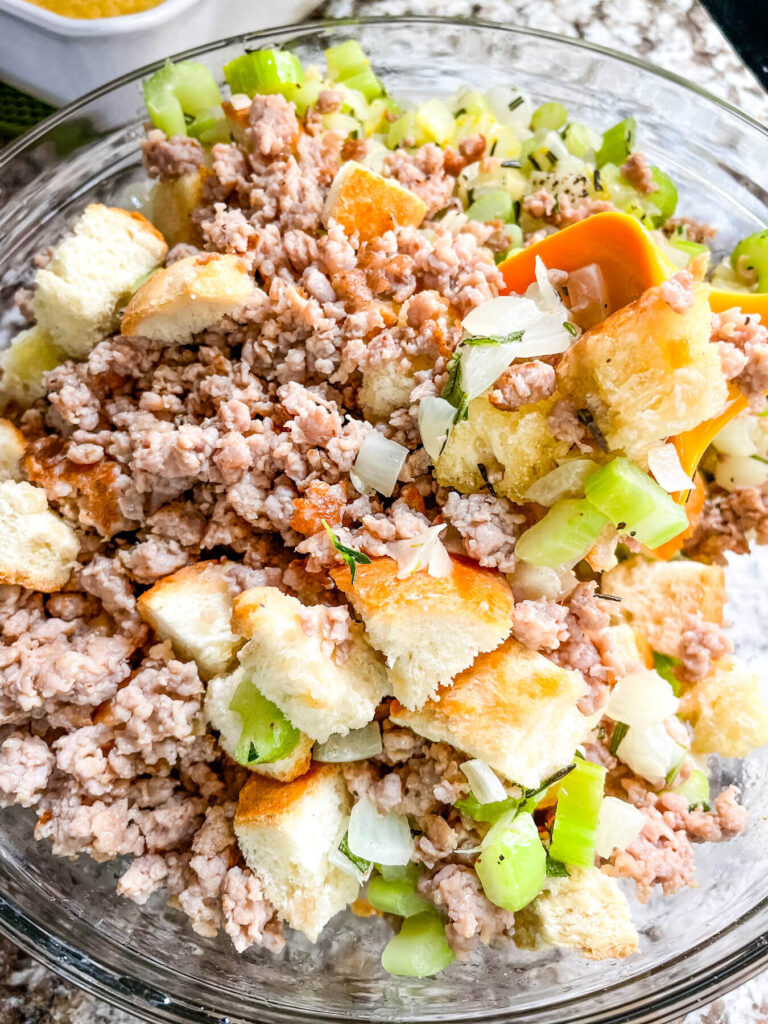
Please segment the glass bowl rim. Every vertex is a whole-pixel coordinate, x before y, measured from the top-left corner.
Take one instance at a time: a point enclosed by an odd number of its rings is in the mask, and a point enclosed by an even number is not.
[[[735,105],[679,75],[643,59],[589,41],[531,27],[510,26],[484,19],[431,15],[405,15],[394,17],[372,16],[309,20],[224,37],[154,61],[108,82],[58,110],[9,145],[0,153],[0,174],[55,128],[100,98],[151,73],[169,59],[189,59],[240,41],[266,41],[292,32],[299,35],[346,26],[407,25],[449,25],[490,30],[529,39],[541,39],[610,58],[664,80],[720,109],[768,139],[768,127]],[[145,981],[110,969],[107,962],[80,951],[74,944],[52,936],[31,916],[22,911],[7,894],[0,890],[0,932],[59,975],[111,1005],[148,1021],[170,1021],[211,1022],[211,1010],[201,1005],[199,999],[184,1002],[173,999]],[[740,928],[745,922],[761,914],[765,916],[764,933],[666,989],[663,994],[654,993],[649,1001],[641,996],[629,1004],[578,1015],[580,1024],[651,1024],[671,1012],[682,1015],[715,999],[768,968],[768,897],[707,940],[661,964],[611,986],[616,992],[650,977]],[[263,1007],[274,1021],[332,1022],[338,1020],[334,1012],[301,1010],[299,1019],[291,1008],[281,1009],[267,1003]],[[492,1010],[481,1018],[488,1024],[511,1024],[517,1018],[513,1010]],[[554,1009],[569,1010],[585,1000],[583,996],[570,996],[550,1006]],[[346,1024],[366,1024],[371,1019],[344,1011]]]

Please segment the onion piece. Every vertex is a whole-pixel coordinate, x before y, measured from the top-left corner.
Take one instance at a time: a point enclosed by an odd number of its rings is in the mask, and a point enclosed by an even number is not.
[[[360,886],[367,881],[373,870],[373,863],[369,861],[367,869],[363,870],[343,852],[341,847],[348,830],[349,819],[348,817],[338,833],[336,840],[327,856],[329,863],[355,879]]]
[[[531,116],[535,110],[531,101],[516,88],[502,85],[492,86],[486,93],[485,98],[492,114],[500,123],[517,127],[525,130],[529,128]]]
[[[714,474],[716,483],[725,490],[730,492],[747,487],[761,487],[768,479],[768,465],[753,456],[725,455],[720,457],[716,465]]]
[[[353,471],[364,489],[372,488],[386,497],[392,496],[399,475],[409,451],[405,446],[384,437],[375,430],[369,432],[362,444],[353,467]]]
[[[640,833],[646,821],[645,816],[637,807],[623,800],[605,795],[599,810],[595,846],[595,851],[602,859],[609,859],[614,849],[625,850],[631,845]]]
[[[463,348],[461,354],[461,386],[469,402],[488,390],[512,363],[518,354],[518,343],[481,345]]]
[[[398,563],[397,579],[404,579],[427,567],[429,574],[436,577],[449,575],[452,571],[451,560],[440,539],[440,533],[447,528],[447,523],[426,528],[426,529],[412,538],[391,542],[386,545],[387,554]]]
[[[648,453],[648,463],[649,469],[660,486],[669,493],[688,490],[693,486],[693,481],[683,470],[677,450],[672,444],[666,443],[653,448]]]
[[[426,396],[419,401],[418,416],[418,426],[423,446],[434,463],[436,463],[444,447],[447,437],[456,415],[456,408],[444,399],[436,396]]]
[[[568,569],[559,570],[547,567],[537,566],[519,559],[514,568],[514,572],[507,577],[512,586],[515,601],[543,599],[557,601],[571,593],[577,584],[577,580],[572,570]]]
[[[324,743],[315,745],[312,756],[315,761],[334,763],[359,761],[377,756],[383,750],[379,722],[373,721],[364,727],[354,730],[343,736],[338,735],[332,736]]]
[[[550,472],[533,483],[525,493],[524,497],[528,500],[549,507],[562,497],[578,497],[583,495],[584,485],[585,480],[600,467],[590,459],[574,459],[563,463]]]
[[[541,318],[541,311],[534,301],[515,294],[494,298],[482,303],[465,316],[461,324],[469,335],[479,337],[502,338],[515,331],[525,329]]]
[[[634,772],[653,783],[661,784],[682,760],[686,753],[685,749],[670,737],[663,723],[658,723],[643,730],[630,726],[618,747],[616,756]]]
[[[502,783],[490,766],[480,759],[471,759],[460,764],[459,766],[469,782],[472,793],[479,803],[483,804],[503,801],[507,799],[508,795]]]
[[[625,676],[618,681],[612,690],[603,713],[613,720],[641,730],[662,722],[678,711],[679,702],[669,683],[653,670],[640,669]]]
[[[379,815],[373,803],[364,796],[352,807],[347,836],[347,841],[350,852],[361,858],[384,865],[407,865],[414,847],[407,816],[391,812],[384,815]]]
[[[758,453],[757,441],[761,438],[762,431],[753,416],[739,416],[728,422],[718,433],[712,441],[712,445],[722,454],[741,456],[749,456]]]
[[[535,275],[540,297],[540,307],[549,312],[556,312],[565,307],[564,306],[557,291],[550,281],[548,274],[548,269],[541,258],[538,254],[535,259]]]

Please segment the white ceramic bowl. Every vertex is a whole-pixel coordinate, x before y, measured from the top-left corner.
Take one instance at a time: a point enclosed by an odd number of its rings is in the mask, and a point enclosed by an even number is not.
[[[225,37],[259,30],[301,19],[317,6],[318,0],[281,0],[281,4],[267,3],[262,0],[167,0],[144,12],[111,18],[83,19],[66,18],[23,0],[0,0],[0,67],[2,78],[26,92],[55,105],[68,103],[123,74],[174,53]]]

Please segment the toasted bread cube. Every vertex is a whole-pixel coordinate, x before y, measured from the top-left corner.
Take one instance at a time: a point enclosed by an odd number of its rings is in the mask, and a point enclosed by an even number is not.
[[[121,327],[122,335],[142,336],[169,344],[184,344],[195,334],[215,326],[226,316],[236,318],[254,291],[255,284],[244,262],[233,254],[213,254],[185,257],[157,272],[134,293],[124,313]]]
[[[223,750],[233,759],[242,733],[242,719],[238,713],[230,709],[230,704],[239,685],[248,675],[242,667],[238,667],[235,671],[227,675],[219,675],[209,681],[206,688],[205,707],[206,718],[210,726],[219,733],[219,743]],[[280,760],[246,765],[251,771],[282,782],[289,782],[306,773],[310,767],[313,741],[302,733],[301,738],[293,751]]]
[[[137,603],[139,614],[154,630],[161,639],[171,641],[175,654],[183,660],[193,660],[197,665],[201,678],[208,679],[226,672],[235,662],[236,652],[243,642],[230,629],[233,601],[226,574],[234,563],[226,561],[204,561],[187,566],[160,580],[140,596]]]
[[[128,296],[139,281],[161,264],[167,253],[167,245],[159,231],[141,214],[91,203],[76,221],[71,232],[56,246],[49,264],[37,272],[35,283],[34,310],[38,326],[49,333],[54,343],[76,358],[84,358],[96,344],[119,327],[118,312],[121,300]]]
[[[583,335],[564,356],[557,369],[560,385],[578,406],[588,408],[612,450],[622,451],[645,466],[649,448],[668,437],[686,430],[722,412],[728,395],[717,346],[709,343],[711,328],[707,285],[696,284],[694,306],[686,313],[676,313],[662,297],[662,286],[650,288],[639,299],[616,312]]]
[[[419,710],[411,712],[395,701],[390,707],[390,719],[435,742],[445,742],[483,761],[510,781],[530,789],[571,761],[576,747],[586,736],[593,722],[578,711],[577,704],[587,689],[580,673],[561,668],[549,659],[510,638],[494,651],[479,655],[473,665],[457,676],[450,687],[442,690]]]
[[[201,166],[197,170],[166,181],[157,182],[152,190],[151,203],[151,221],[162,234],[170,247],[183,243],[195,243],[198,239],[198,229],[192,219],[192,213],[200,205],[204,180],[209,172],[206,167]]]
[[[601,592],[619,596],[622,602],[610,610],[621,616],[645,635],[652,649],[673,657],[679,657],[683,630],[688,616],[700,614],[705,621],[722,624],[726,598],[724,572],[719,565],[707,565],[692,561],[650,561],[640,556],[634,556],[602,575]]]
[[[515,915],[515,942],[521,948],[534,949],[552,946],[573,949],[586,958],[596,960],[624,958],[640,950],[638,936],[632,921],[628,901],[615,880],[595,867],[583,868],[570,867],[568,877],[547,878],[547,887],[531,904]]]
[[[348,657],[339,664],[328,650],[321,636],[306,626],[308,613],[315,611],[303,606],[298,599],[284,594],[274,587],[260,587],[246,591],[235,599],[232,626],[237,634],[248,641],[238,655],[241,664],[256,688],[280,708],[294,726],[318,742],[324,742],[333,734],[345,734],[370,722],[381,699],[390,690],[387,671],[379,656],[366,641],[360,625],[352,624]]]
[[[386,421],[395,410],[408,405],[411,392],[415,385],[413,369],[404,369],[395,364],[388,364],[371,370],[364,370],[362,376],[363,382],[358,395],[358,400],[366,419],[370,422]]]
[[[329,862],[328,855],[338,844],[348,821],[351,801],[340,766],[313,764],[308,772],[292,782],[284,783],[255,776],[249,779],[240,794],[234,826],[239,845],[248,866],[262,881],[266,895],[289,925],[301,931],[314,943],[330,919],[358,897],[359,887],[356,880]]]
[[[403,579],[397,579],[398,565],[393,559],[382,558],[358,567],[353,584],[349,568],[343,567],[331,571],[336,584],[347,596],[364,623],[370,643],[384,654],[391,672],[392,690],[400,703],[413,710],[420,708],[442,686],[449,686],[458,673],[472,664],[478,653],[492,650],[500,645],[511,631],[511,616],[514,603],[511,589],[504,576],[460,559],[452,559],[452,574],[435,578],[423,570]]]
[[[341,167],[334,178],[324,206],[322,220],[326,227],[332,219],[340,224],[347,234],[358,233],[360,240],[365,241],[375,238],[394,228],[408,226],[418,227],[426,217],[427,207],[423,200],[393,179],[387,178],[354,161],[347,161]]]
[[[28,483],[9,480],[0,483],[0,583],[17,585],[47,593],[59,591],[68,581],[80,547],[79,540],[71,527],[49,508],[44,490]]]
[[[470,403],[467,420],[457,423],[452,429],[444,449],[437,462],[436,475],[441,486],[452,487],[464,493],[476,492],[485,485],[478,467],[481,463],[495,478],[496,471],[502,470],[504,475],[493,483],[497,495],[524,502],[526,492],[533,482],[555,468],[557,456],[567,453],[568,445],[555,440],[546,417],[554,402],[550,399],[512,412],[504,412],[491,405],[486,396],[481,396]]]
[[[708,675],[684,691],[681,697],[679,713],[693,728],[692,752],[702,754],[716,753],[724,757],[744,757],[754,750],[768,743],[768,704],[759,677],[733,657],[725,657],[716,662]]]
[[[2,372],[0,379],[0,407],[11,400],[22,406],[27,406],[45,394],[44,375],[47,371],[52,370],[67,358],[65,351],[54,343],[49,333],[38,325],[33,326],[18,333],[13,339],[9,347],[0,354],[0,368]]]
[[[26,440],[21,432],[8,420],[0,419],[0,481],[21,479],[19,461],[23,455],[26,447]]]

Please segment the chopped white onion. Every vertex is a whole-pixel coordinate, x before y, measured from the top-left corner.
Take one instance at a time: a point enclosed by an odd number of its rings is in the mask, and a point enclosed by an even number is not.
[[[640,669],[625,676],[618,681],[611,692],[603,713],[613,720],[641,730],[661,722],[677,712],[679,703],[669,683],[653,670]]]
[[[563,161],[572,157],[559,133],[553,130],[549,130],[542,140],[541,148],[545,149],[557,158],[559,164]],[[557,170],[562,171],[561,166]]]
[[[569,321],[568,311],[563,306],[564,314],[548,314],[542,315],[541,319],[526,329],[522,339],[515,344],[516,358],[529,358],[557,354],[567,351],[576,339],[579,332],[574,326],[577,334],[572,334],[564,327],[564,323]]]
[[[490,87],[485,96],[492,115],[501,123],[527,129],[534,110],[533,104],[517,88],[500,85]],[[510,104],[515,104],[512,110]]]
[[[353,467],[353,471],[363,489],[372,488],[387,497],[392,495],[400,472],[408,454],[408,449],[402,445],[384,437],[374,429],[366,437],[359,451]]]
[[[555,601],[559,600],[571,592],[577,584],[577,580],[572,570],[568,569],[557,570],[552,568],[535,566],[520,559],[516,562],[513,574],[508,577],[513,589],[515,601],[545,599]]]
[[[669,773],[680,763],[686,752],[684,748],[670,737],[663,723],[658,723],[643,730],[630,727],[618,747],[617,757],[634,772],[653,783],[662,783]]]
[[[388,543],[386,547],[387,552],[398,564],[397,578],[404,579],[425,568],[432,577],[449,576],[453,567],[449,556],[440,539],[440,533],[447,528],[447,523],[435,526],[429,527],[414,537]]]
[[[349,762],[368,759],[381,753],[382,749],[381,731],[378,722],[373,721],[364,727],[350,732],[344,736],[331,736],[324,744],[316,744],[313,751],[313,759],[322,762]]]
[[[151,217],[154,183],[150,181],[134,181],[125,185],[114,202],[114,206],[133,212],[139,212],[148,217]]]
[[[470,336],[498,338],[504,337],[513,332],[525,329],[541,318],[541,311],[533,300],[517,295],[508,295],[491,299],[475,307],[462,321],[462,325]]]
[[[588,459],[575,459],[565,462],[532,484],[525,493],[524,497],[528,500],[549,507],[562,497],[577,497],[583,495],[584,485],[587,478],[599,468],[596,463]]]
[[[352,860],[341,851],[340,844],[347,833],[349,818],[345,823],[338,833],[337,838],[327,856],[329,863],[336,867],[343,872],[351,876],[361,885],[367,881],[371,874],[373,869],[373,862],[369,863],[368,868],[364,871],[359,868]]]
[[[669,493],[688,490],[693,486],[693,482],[683,469],[676,449],[673,444],[668,443],[652,448],[648,453],[648,465],[651,472],[660,486]]]
[[[473,795],[480,804],[499,802],[506,799],[508,794],[500,780],[493,770],[483,761],[479,759],[471,759],[460,764],[459,766],[469,782]]]
[[[350,852],[356,856],[374,862],[390,866],[405,865],[409,863],[413,847],[413,842],[406,815],[390,812],[384,815],[379,815],[373,803],[363,796],[352,808],[347,835],[347,841]]]
[[[456,408],[444,399],[436,396],[426,396],[419,401],[418,416],[418,426],[423,446],[434,463],[436,463],[442,451],[456,413]]]
[[[732,491],[747,487],[761,487],[768,479],[768,464],[750,456],[732,455],[723,455],[718,459],[714,474],[716,483],[725,490]]]
[[[512,363],[518,354],[518,343],[507,343],[464,347],[461,356],[461,386],[470,401],[488,390]]]
[[[713,446],[722,454],[740,456],[749,456],[758,453],[757,441],[761,439],[762,432],[755,418],[747,415],[737,417],[729,421],[718,433],[712,441]]]
[[[548,275],[548,269],[541,258],[538,254],[535,259],[535,276],[539,291],[540,301],[540,306],[547,312],[558,312],[563,308],[563,304],[555,288],[550,281]]]
[[[599,808],[596,835],[595,851],[601,858],[609,859],[614,849],[625,850],[634,842],[645,824],[645,817],[641,810],[629,803],[614,797],[605,796]]]

